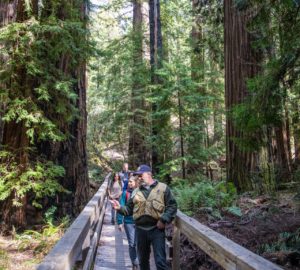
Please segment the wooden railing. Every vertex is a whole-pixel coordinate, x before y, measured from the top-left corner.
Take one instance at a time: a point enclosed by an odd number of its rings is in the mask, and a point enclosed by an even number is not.
[[[225,269],[232,270],[278,270],[282,268],[259,256],[232,241],[227,238],[195,220],[178,211],[175,221],[173,240],[173,253],[172,270],[180,270],[180,234],[182,233],[187,237],[210,257],[216,261],[221,266]]]
[[[81,266],[80,269],[85,270],[89,270],[93,263],[97,245],[100,236],[107,200],[107,190],[110,174],[106,176],[106,177],[104,182],[99,189],[80,214],[71,225],[63,236],[45,258],[42,263],[38,265],[37,270],[69,270],[73,269],[76,263],[80,262]]]
[[[100,236],[107,200],[107,190],[110,175],[108,175],[100,188],[94,196],[75,220],[58,243],[54,247],[37,268],[37,270],[69,270],[74,269],[75,265],[80,262],[80,269],[85,270],[90,270],[94,260],[97,245]],[[282,268],[259,256],[239,245],[195,220],[178,211],[174,223],[174,231],[172,245],[173,254],[172,255],[172,270],[180,270],[180,237],[181,233],[186,236],[209,256],[225,269],[232,270],[280,270]]]

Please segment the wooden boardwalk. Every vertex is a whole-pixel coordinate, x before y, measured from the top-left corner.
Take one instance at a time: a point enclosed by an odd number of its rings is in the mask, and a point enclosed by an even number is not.
[[[100,188],[90,201],[49,253],[38,266],[36,270],[70,270],[80,265],[82,270],[89,270],[93,268],[95,270],[126,270],[131,269],[131,264],[129,256],[127,239],[124,232],[119,232],[117,225],[110,225],[111,217],[111,205],[106,203],[109,180],[110,174],[108,174]],[[180,239],[180,235],[183,234],[225,269],[258,270],[282,270],[282,268],[244,248],[222,235],[216,232],[192,218],[187,216],[178,210],[176,216],[174,223],[173,238],[173,257],[172,270],[186,269],[180,263],[180,256],[181,250]],[[155,269],[153,257],[151,255],[151,270]]]
[[[132,269],[132,265],[130,260],[128,248],[128,243],[125,232],[119,232],[117,225],[111,225],[111,205],[112,204],[108,203],[106,209],[104,220],[100,238],[98,245],[94,266],[94,270],[127,270]],[[155,270],[153,258],[150,260],[151,270]]]

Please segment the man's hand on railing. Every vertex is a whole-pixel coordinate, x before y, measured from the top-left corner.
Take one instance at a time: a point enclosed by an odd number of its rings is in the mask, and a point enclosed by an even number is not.
[[[114,200],[109,200],[111,203],[113,208],[117,210],[119,210],[121,208],[120,204],[117,200],[113,199]]]

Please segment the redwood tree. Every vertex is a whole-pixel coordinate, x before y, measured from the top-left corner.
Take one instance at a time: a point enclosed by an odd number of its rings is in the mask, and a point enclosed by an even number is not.
[[[143,2],[140,0],[133,0],[133,31],[132,35],[133,49],[133,62],[132,81],[131,108],[131,118],[129,130],[129,157],[130,167],[135,168],[144,163],[149,163],[149,156],[147,152],[146,142],[147,130],[148,124],[146,120],[145,87],[146,76],[146,70],[144,62],[143,43],[143,16],[142,12]]]
[[[237,128],[230,115],[230,112],[234,106],[243,103],[249,93],[248,92],[246,84],[247,79],[252,78],[258,74],[260,70],[259,63],[261,55],[255,51],[252,46],[253,37],[248,30],[248,26],[253,16],[253,10],[238,10],[233,0],[226,0],[224,3],[224,11],[225,19],[224,23],[225,37],[225,96],[226,108],[229,114],[226,121],[226,149],[227,171],[227,180],[233,182],[238,190],[252,190],[251,174],[257,166],[258,158],[257,153],[248,149],[244,149],[239,144],[246,135],[243,131]],[[247,134],[247,138],[252,135]]]
[[[193,110],[189,114],[189,125],[190,127],[188,139],[188,149],[187,153],[190,158],[187,168],[190,175],[196,172],[204,172],[203,168],[205,159],[203,154],[205,146],[205,115],[204,111],[206,107],[205,97],[204,78],[204,53],[203,36],[202,21],[200,13],[201,9],[204,5],[203,2],[196,0],[192,0],[192,7],[194,20],[193,21],[191,36],[191,44],[192,48],[191,59],[191,77],[193,81],[195,86],[192,88],[194,96],[198,98],[198,106]]]
[[[162,90],[163,81],[158,72],[163,66],[164,55],[163,54],[163,45],[162,30],[160,14],[160,0],[149,0],[149,14],[150,36],[150,57],[151,71],[152,93],[152,141],[152,164],[154,172],[158,173],[162,165],[167,163],[170,159],[172,146],[170,139],[170,100],[169,93]],[[169,178],[168,174],[166,177]]]
[[[48,206],[46,198],[56,196],[56,203],[60,204],[61,214],[77,214],[88,199],[88,182],[85,141],[86,137],[86,101],[85,63],[88,47],[85,29],[85,14],[86,10],[85,1],[76,1],[72,3],[61,1],[59,7],[53,1],[49,1],[42,6],[38,6],[38,1],[23,1],[9,1],[4,4],[0,4],[1,25],[0,46],[4,48],[1,58],[1,62],[6,61],[6,65],[1,65],[1,79],[2,87],[0,94],[2,103],[0,130],[1,137],[0,176],[1,185],[0,192],[1,221],[8,227],[25,227],[28,221],[28,209],[32,212],[32,204],[36,207]],[[57,21],[53,22],[53,15]]]

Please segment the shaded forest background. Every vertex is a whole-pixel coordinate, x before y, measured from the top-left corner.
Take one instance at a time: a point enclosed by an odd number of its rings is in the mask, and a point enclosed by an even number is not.
[[[0,224],[2,233],[11,234],[31,228],[42,233],[45,225],[55,233],[61,233],[60,223],[67,227],[66,215],[71,220],[80,212],[103,177],[110,170],[120,170],[123,162],[128,160],[131,170],[141,164],[150,164],[157,178],[167,183],[172,187],[182,211],[218,228],[220,220],[228,219],[234,223],[256,215],[270,221],[269,225],[258,223],[268,231],[285,219],[290,225],[279,227],[264,243],[242,244],[259,253],[287,250],[286,261],[295,254],[299,265],[299,221],[295,216],[299,209],[300,151],[300,109],[299,105],[300,83],[300,2],[295,0],[276,1],[240,0],[171,0],[128,1],[122,0],[100,1],[72,0],[1,0],[0,5]],[[221,232],[234,239],[234,233],[225,230]],[[284,213],[275,219],[268,213]],[[288,205],[290,212],[282,211],[282,205]],[[248,209],[254,206],[260,210],[254,213]],[[248,230],[241,228],[241,235]],[[235,241],[242,242],[240,236]]]
[[[195,179],[226,180],[234,185],[239,192],[254,190],[261,193],[274,191],[287,183],[297,181],[299,158],[299,125],[298,56],[299,26],[298,3],[294,1],[263,2],[253,1],[174,1],[169,2],[163,1],[148,2],[140,1],[130,3],[126,1],[113,1],[102,5],[92,20],[100,56],[91,61],[89,81],[89,114],[88,139],[89,151],[97,156],[97,151],[103,154],[102,160],[105,164],[105,154],[114,151],[129,161],[132,168],[141,163],[151,163],[158,175],[167,181],[185,179],[196,181]]]

